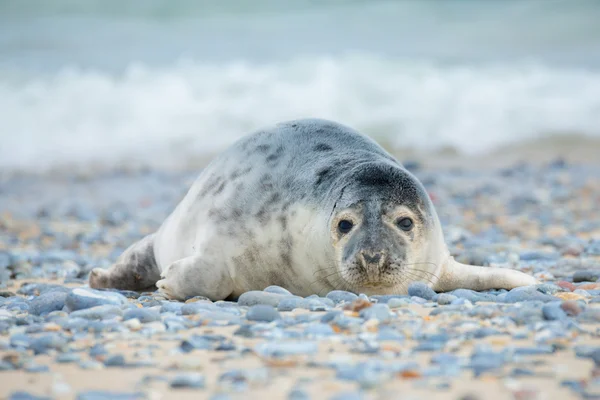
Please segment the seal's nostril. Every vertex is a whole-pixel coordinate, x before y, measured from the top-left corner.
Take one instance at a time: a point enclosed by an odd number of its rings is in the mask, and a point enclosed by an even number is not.
[[[365,262],[369,264],[378,264],[382,257],[382,254],[378,252],[376,253],[362,252],[362,256]]]

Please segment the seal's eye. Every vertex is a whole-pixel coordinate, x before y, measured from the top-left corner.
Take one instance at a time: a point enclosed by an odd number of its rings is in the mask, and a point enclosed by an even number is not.
[[[351,221],[347,220],[340,220],[338,224],[338,229],[340,233],[345,234],[351,231],[353,227],[353,223]]]
[[[405,231],[409,231],[412,229],[413,225],[413,221],[409,218],[405,218],[400,218],[396,221],[396,225],[401,229]]]

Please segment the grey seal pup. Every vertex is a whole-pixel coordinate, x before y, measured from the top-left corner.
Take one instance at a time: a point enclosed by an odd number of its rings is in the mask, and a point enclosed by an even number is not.
[[[141,290],[155,285],[167,297],[175,299],[203,296],[216,300],[235,298],[249,290],[261,290],[273,284],[284,287],[296,295],[322,294],[338,289],[369,294],[406,294],[410,283],[421,280],[439,293],[460,288],[478,290],[508,288],[536,284],[535,278],[515,270],[467,265],[455,261],[448,251],[436,211],[423,185],[393,157],[373,140],[344,125],[322,119],[303,119],[280,123],[242,138],[213,160],[201,173],[184,198],[156,232],[131,245],[108,270],[94,269],[89,278],[90,287]]]

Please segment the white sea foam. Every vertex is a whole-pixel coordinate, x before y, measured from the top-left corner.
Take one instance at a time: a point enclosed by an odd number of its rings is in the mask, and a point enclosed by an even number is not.
[[[481,153],[502,145],[557,132],[575,132],[600,137],[600,72],[519,64],[499,66],[479,65],[459,66],[411,63],[363,54],[325,58],[307,58],[261,64],[234,62],[207,64],[186,61],[163,69],[132,65],[120,76],[101,72],[67,69],[53,75],[37,75],[30,77],[0,76],[0,168],[38,171],[65,164],[86,165],[97,163],[108,165],[125,160],[152,166],[178,165],[186,157],[195,157],[218,151],[249,131],[283,120],[306,117],[329,118],[351,126],[393,146],[429,149],[451,146],[468,153]]]

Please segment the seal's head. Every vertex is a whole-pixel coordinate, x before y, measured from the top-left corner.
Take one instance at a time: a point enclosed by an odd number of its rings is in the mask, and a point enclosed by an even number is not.
[[[329,221],[331,239],[335,252],[336,271],[340,286],[345,286],[350,290],[372,294],[400,293],[406,292],[409,283],[416,280],[434,283],[438,263],[446,248],[436,212],[424,187],[412,174],[392,162],[361,164],[346,175],[343,188],[339,194]]]

